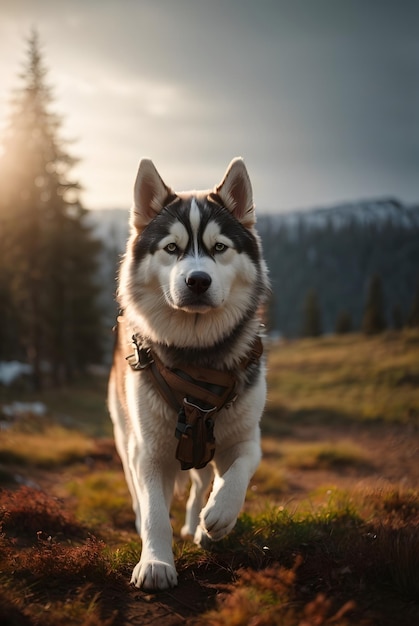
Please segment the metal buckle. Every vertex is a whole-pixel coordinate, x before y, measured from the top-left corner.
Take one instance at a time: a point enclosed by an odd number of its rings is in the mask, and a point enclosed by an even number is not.
[[[135,349],[135,353],[126,357],[132,369],[138,371],[145,369],[151,365],[154,361],[153,357],[152,357],[150,348],[145,349],[141,347],[134,334],[132,337],[132,343]],[[135,356],[136,358],[135,362],[130,362],[129,360],[134,358]]]
[[[216,406],[205,409],[200,406],[197,404],[190,401],[185,397],[183,400],[184,404],[185,404],[192,407],[197,409],[208,416],[212,413],[216,411],[217,407]]]

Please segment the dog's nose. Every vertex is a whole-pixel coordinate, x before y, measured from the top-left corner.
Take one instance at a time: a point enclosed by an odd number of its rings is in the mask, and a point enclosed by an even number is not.
[[[197,294],[201,294],[205,292],[210,287],[212,280],[209,274],[205,272],[199,271],[193,271],[186,277],[185,281],[187,285],[193,292]]]

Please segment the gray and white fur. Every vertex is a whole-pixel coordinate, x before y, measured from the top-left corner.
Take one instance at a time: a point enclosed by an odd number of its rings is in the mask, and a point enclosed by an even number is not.
[[[118,301],[123,310],[109,383],[108,403],[114,426],[116,446],[122,461],[136,516],[136,527],[142,538],[142,555],[132,574],[132,583],[146,589],[166,589],[178,584],[172,549],[172,532],[169,513],[174,488],[192,478],[182,535],[202,545],[219,540],[232,530],[243,505],[248,484],[259,463],[261,455],[259,423],[266,399],[265,369],[263,360],[243,371],[239,366],[260,331],[260,312],[269,291],[266,267],[262,257],[260,241],[254,227],[256,221],[250,180],[243,159],[237,158],[231,162],[221,183],[211,190],[176,193],[165,184],[150,160],[141,160],[134,188],[134,203],[131,213],[131,233],[119,275]],[[235,372],[238,378],[237,399],[230,408],[221,409],[215,421],[216,450],[213,461],[203,469],[181,472],[175,453],[177,441],[174,436],[176,413],[162,398],[144,373],[131,370],[125,358],[131,351],[131,336],[137,333],[168,368],[180,368],[185,364]]]

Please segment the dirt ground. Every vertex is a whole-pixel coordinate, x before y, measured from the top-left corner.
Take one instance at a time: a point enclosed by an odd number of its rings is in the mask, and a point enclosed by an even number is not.
[[[286,482],[288,486],[286,492],[271,504],[292,508],[318,488],[332,486],[343,489],[374,490],[390,486],[408,488],[417,488],[419,483],[419,430],[412,427],[376,425],[339,427],[321,426],[300,426],[294,428],[292,433],[278,441],[279,453],[282,445],[305,442],[352,443],[360,447],[369,463],[334,469],[318,469],[314,470],[286,469]],[[226,561],[225,568],[221,567],[219,561],[212,567],[207,564],[201,568],[180,570],[178,587],[169,591],[152,594],[133,588],[124,600],[125,604],[122,611],[125,616],[125,624],[134,626],[194,624],[196,616],[215,606],[215,598],[225,591],[225,585],[232,582],[232,566],[246,565],[245,555],[238,555],[236,559],[244,561],[233,563]],[[116,596],[113,601],[118,604]]]
[[[299,503],[317,491],[336,488],[351,491],[359,489],[366,492],[389,488],[417,489],[419,484],[419,427],[412,426],[376,424],[324,425],[308,425],[298,424],[291,427],[285,436],[275,439],[269,437],[269,463],[280,462],[283,452],[289,446],[305,444],[352,445],[357,446],[366,462],[327,468],[305,469],[283,466],[284,486],[268,499],[268,505],[285,507],[291,511],[298,508]],[[225,564],[218,553],[217,559],[203,559],[202,565],[180,568],[178,586],[170,591],[150,593],[128,586],[122,594],[120,589],[108,589],[103,599],[108,615],[118,609],[117,626],[177,626],[183,624],[193,625],[201,614],[215,606],[217,596],[226,592],[226,585],[234,581],[234,571],[247,565],[246,554],[226,555]],[[89,461],[92,470],[113,469],[123,472],[112,439],[97,441],[97,452]],[[63,496],[62,486],[70,477],[70,468],[61,472],[39,471],[32,475],[33,483],[48,492]],[[245,508],[251,511],[258,507],[257,483],[254,483],[255,496]],[[263,493],[260,506],[262,511],[267,502],[267,496]],[[127,528],[127,538],[132,537],[133,521],[131,530]],[[181,541],[176,535],[174,540]]]
[[[412,426],[374,425],[352,425],[344,427],[338,426],[300,426],[295,428],[291,436],[282,438],[283,443],[305,442],[316,443],[326,442],[331,443],[347,443],[357,445],[362,451],[368,463],[326,470],[297,470],[287,469],[287,477],[295,497],[299,500],[322,485],[334,485],[339,488],[353,489],[354,487],[377,488],[392,485],[401,486],[405,488],[417,488],[419,484],[419,429]]]

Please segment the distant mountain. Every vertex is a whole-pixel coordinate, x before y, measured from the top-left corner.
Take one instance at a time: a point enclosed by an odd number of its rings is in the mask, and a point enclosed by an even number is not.
[[[303,305],[309,290],[315,290],[320,304],[324,332],[333,332],[338,314],[343,311],[351,316],[355,329],[360,325],[368,284],[372,275],[378,272],[383,282],[387,322],[391,326],[394,308],[398,306],[405,319],[419,281],[419,205],[408,206],[391,197],[349,203],[323,208],[270,215],[259,213],[257,225],[263,244],[273,286],[273,298],[270,310],[270,327],[288,336],[298,336],[301,330]],[[103,303],[111,324],[117,307],[114,303],[115,273],[119,257],[123,252],[128,234],[128,210],[114,210],[90,211],[88,218],[95,234],[104,244],[99,281],[104,285]]]
[[[388,325],[392,325],[396,307],[405,320],[419,281],[419,206],[407,206],[396,200],[387,198],[345,204],[329,208],[260,217],[258,227],[264,246],[266,260],[270,269],[273,288],[273,299],[270,313],[271,327],[288,336],[299,336],[302,326],[303,305],[310,289],[316,292],[320,305],[324,332],[333,332],[339,313],[345,312],[351,316],[354,328],[360,327],[367,290],[372,274],[379,274],[383,282],[385,313]]]
[[[346,227],[355,221],[360,225],[374,225],[378,226],[390,223],[396,226],[408,228],[419,226],[419,205],[409,206],[405,205],[393,198],[382,198],[341,204],[326,208],[315,208],[304,211],[291,211],[268,216],[263,214],[259,219],[264,223],[267,219],[270,224],[281,225],[292,231],[299,228],[302,223],[306,229],[320,230],[332,225],[335,230]]]

